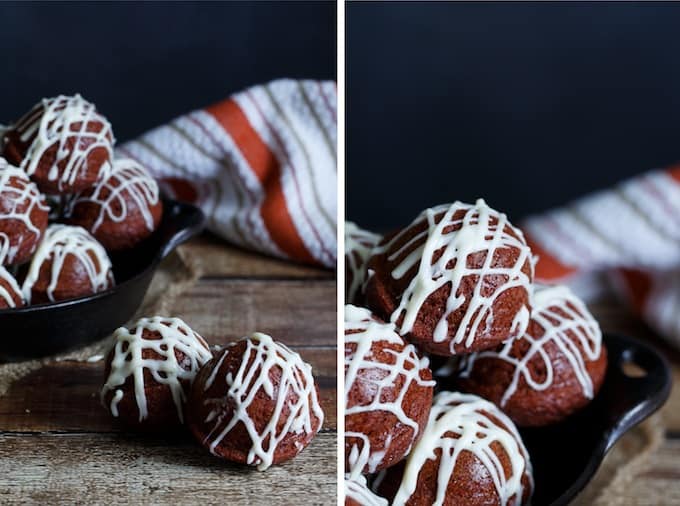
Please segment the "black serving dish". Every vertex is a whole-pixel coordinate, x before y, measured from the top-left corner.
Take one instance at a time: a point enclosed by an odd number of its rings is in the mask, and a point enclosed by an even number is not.
[[[607,452],[621,436],[661,407],[669,396],[671,385],[671,374],[668,364],[658,352],[648,345],[631,338],[615,335],[604,335],[608,353],[608,370],[600,391],[593,401],[583,410],[559,424],[543,428],[525,429],[520,431],[531,458],[534,472],[535,489],[532,506],[558,506],[568,504],[591,480]],[[625,363],[633,363],[647,373],[641,377],[630,377],[623,369]]]
[[[198,207],[166,199],[164,203],[164,213],[158,228],[150,237],[131,250],[111,257],[116,284],[112,289],[89,296],[55,303],[41,304],[21,308],[0,310],[0,327],[2,334],[0,345],[0,359],[13,360],[42,357],[75,348],[103,338],[128,321],[139,307],[160,261],[181,243],[198,234],[204,226],[204,215]]]

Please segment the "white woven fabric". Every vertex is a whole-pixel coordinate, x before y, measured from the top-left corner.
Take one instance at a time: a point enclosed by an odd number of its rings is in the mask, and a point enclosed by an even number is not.
[[[160,180],[165,190],[176,198],[196,203],[207,214],[209,229],[232,243],[273,256],[334,268],[336,264],[337,165],[336,160],[337,128],[337,90],[334,82],[300,81],[284,79],[247,89],[221,102],[178,118],[118,148],[118,154],[138,160]]]

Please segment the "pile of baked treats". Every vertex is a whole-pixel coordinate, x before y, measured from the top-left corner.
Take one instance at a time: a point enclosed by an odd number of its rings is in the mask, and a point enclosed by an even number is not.
[[[97,293],[113,286],[114,281],[110,254],[128,251],[152,234],[161,220],[163,209],[156,180],[135,160],[115,158],[113,149],[115,140],[110,123],[93,104],[76,95],[44,99],[12,125],[0,133],[0,308],[13,308],[28,304],[48,303]],[[311,368],[298,354],[265,334],[255,333],[223,348],[211,347],[181,319],[156,316],[138,320],[130,329],[123,327],[114,332],[112,350],[107,354],[101,400],[114,417],[129,428],[160,431],[177,430],[186,424],[201,444],[218,457],[264,469],[294,457],[311,442],[323,423],[323,414]]]
[[[351,223],[346,226],[345,393],[346,505],[399,505],[516,505],[529,503],[534,486],[530,459],[517,428],[553,425],[584,407],[597,393],[604,379],[607,356],[598,324],[581,301],[566,287],[534,285],[533,277],[535,259],[521,231],[481,200],[472,205],[458,202],[425,210],[409,225],[384,237],[361,230]]]
[[[130,329],[121,327],[114,334],[114,344],[105,361],[105,382],[101,391],[101,401],[114,417],[129,428],[145,431],[175,431],[187,427],[199,443],[216,456],[232,462],[254,466],[261,470],[293,458],[309,445],[321,427],[324,419],[311,366],[303,361],[299,355],[267,335],[256,332],[224,347],[209,347],[205,340],[180,319],[155,316],[138,320]]]
[[[21,118],[8,127],[0,127],[0,308],[13,308],[31,304],[47,303],[89,295],[108,289],[115,283],[109,253],[131,249],[150,235],[158,225],[163,211],[157,183],[142,166],[133,160],[116,158],[113,151],[115,140],[110,123],[94,106],[79,95],[43,99]]]

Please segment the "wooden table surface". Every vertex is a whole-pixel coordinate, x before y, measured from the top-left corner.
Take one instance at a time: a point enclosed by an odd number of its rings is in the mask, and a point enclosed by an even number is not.
[[[202,237],[183,247],[183,255],[200,260],[204,272],[195,285],[175,300],[172,315],[180,317],[212,344],[225,344],[255,330],[267,333],[296,349],[311,366],[319,385],[322,404],[326,417],[323,428],[309,447],[293,460],[263,472],[217,460],[183,432],[173,435],[137,434],[121,429],[99,402],[99,392],[103,379],[103,362],[66,361],[52,362],[14,383],[6,395],[0,398],[0,503],[80,504],[151,503],[200,504],[335,504],[337,491],[336,382],[336,282],[334,273],[290,264],[237,250],[209,237]]]

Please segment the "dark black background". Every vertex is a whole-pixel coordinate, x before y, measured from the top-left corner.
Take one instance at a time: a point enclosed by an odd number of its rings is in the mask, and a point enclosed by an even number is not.
[[[596,3],[352,4],[347,5],[347,217],[373,229],[386,229],[408,221],[424,207],[455,200],[472,201],[480,195],[515,219],[565,202],[588,191],[604,187],[639,172],[680,160],[680,4]]]
[[[78,92],[95,103],[110,120],[120,142],[181,114],[221,99],[245,87],[281,77],[334,79],[336,74],[336,6],[333,2],[281,3],[173,3],[169,2],[73,3],[0,3],[0,124],[15,119],[42,97]]]

